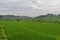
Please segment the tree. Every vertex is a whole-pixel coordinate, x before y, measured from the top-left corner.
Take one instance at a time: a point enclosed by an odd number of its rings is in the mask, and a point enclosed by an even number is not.
[[[18,21],[20,21],[20,19],[15,20]]]
[[[0,18],[4,16],[0,15]]]

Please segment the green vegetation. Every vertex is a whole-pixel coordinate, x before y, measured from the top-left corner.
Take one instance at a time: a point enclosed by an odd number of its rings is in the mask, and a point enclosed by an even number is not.
[[[0,25],[0,40],[8,40],[6,35],[5,34],[5,30],[4,32],[5,27]]]
[[[1,25],[5,26],[5,30],[8,40],[60,40],[60,24],[54,23],[50,23],[40,22],[36,22],[28,21],[30,22],[26,21],[0,21],[0,25]]]

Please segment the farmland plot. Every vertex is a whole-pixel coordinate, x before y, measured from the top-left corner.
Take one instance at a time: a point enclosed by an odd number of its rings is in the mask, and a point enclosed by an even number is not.
[[[8,40],[60,40],[60,24],[49,23],[39,22],[35,22],[21,21],[17,22],[19,21],[0,21],[0,25],[1,25],[5,26],[5,32],[7,36]],[[5,24],[6,24],[7,25],[5,25]]]

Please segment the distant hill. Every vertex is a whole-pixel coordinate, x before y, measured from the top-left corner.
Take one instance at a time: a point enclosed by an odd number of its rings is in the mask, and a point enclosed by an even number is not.
[[[16,19],[22,20],[26,20],[31,19],[31,17],[25,16],[20,16],[8,15],[0,15],[0,20],[18,20]]]
[[[48,22],[56,22],[56,21],[60,22],[60,15],[47,14],[46,15],[42,15],[35,17],[22,16],[18,16],[10,15],[0,15],[0,20],[25,20],[34,21],[43,22],[41,21]]]
[[[56,15],[50,14],[45,14],[47,15],[42,15],[35,17],[35,20],[38,21],[44,21],[49,22],[60,21],[60,15]]]

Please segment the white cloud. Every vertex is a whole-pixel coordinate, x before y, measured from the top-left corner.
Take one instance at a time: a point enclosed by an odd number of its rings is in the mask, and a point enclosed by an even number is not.
[[[17,0],[6,0],[9,2],[17,2]]]
[[[54,6],[54,8],[56,4],[56,6],[60,4],[60,1],[58,0],[49,0],[47,1],[42,1],[42,3],[39,2],[39,4],[43,5],[44,7],[48,7],[51,6],[49,7]]]
[[[60,13],[60,0],[0,0],[0,12],[2,12],[3,14],[14,14],[15,13],[15,16],[16,14],[19,14],[19,15],[28,15],[29,16],[30,15],[30,16],[36,16],[36,15],[39,15],[43,13],[45,14],[49,12],[49,13],[55,13],[56,14],[56,13]],[[33,11],[34,8],[34,11]],[[35,10],[35,9],[37,9]],[[2,14],[0,13],[0,14]],[[2,9],[3,9],[3,10]],[[22,9],[22,10],[21,9]],[[2,11],[1,11],[2,10]]]

